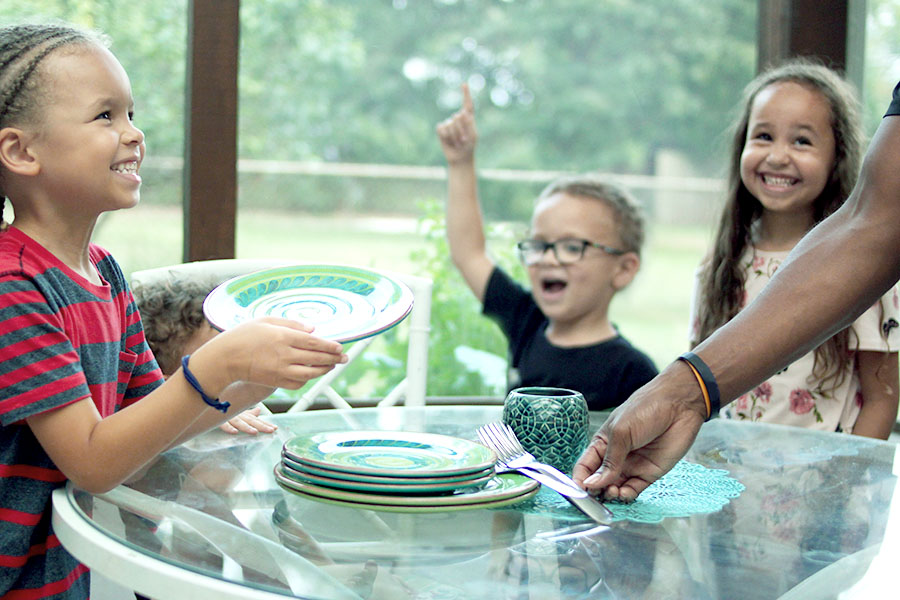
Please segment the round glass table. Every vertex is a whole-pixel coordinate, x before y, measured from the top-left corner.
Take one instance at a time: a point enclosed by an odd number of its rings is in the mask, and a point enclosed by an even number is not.
[[[134,482],[98,496],[70,487],[55,492],[53,526],[63,545],[98,574],[158,600],[192,598],[335,598],[486,599],[509,598],[766,598],[856,597],[892,576],[900,533],[895,498],[896,445],[852,436],[722,420],[705,423],[686,460],[711,469],[723,469],[746,489],[715,512],[664,518],[657,522],[618,521],[599,526],[544,487],[530,500],[505,506],[448,511],[385,512],[316,501],[278,486],[274,476],[284,442],[294,436],[326,431],[375,430],[437,433],[475,440],[477,426],[500,419],[500,406],[428,406],[314,411],[268,417],[280,427],[275,434],[253,437],[210,432],[164,454]],[[602,423],[605,413],[591,414],[592,431]]]

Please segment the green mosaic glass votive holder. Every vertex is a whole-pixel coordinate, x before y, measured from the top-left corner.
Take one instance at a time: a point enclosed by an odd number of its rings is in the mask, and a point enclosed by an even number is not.
[[[537,460],[551,465],[570,475],[576,461],[587,446],[590,438],[588,409],[583,394],[570,389],[546,387],[523,387],[510,391],[504,402],[502,421],[511,427],[527,451],[534,455]]]

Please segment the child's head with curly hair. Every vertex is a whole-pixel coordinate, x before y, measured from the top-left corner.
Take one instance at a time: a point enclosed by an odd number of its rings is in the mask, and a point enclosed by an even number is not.
[[[218,282],[208,279],[181,279],[162,280],[144,284],[136,284],[133,292],[143,323],[147,341],[163,373],[167,377],[179,369],[181,357],[194,351],[217,333],[204,316],[202,306],[205,298]]]

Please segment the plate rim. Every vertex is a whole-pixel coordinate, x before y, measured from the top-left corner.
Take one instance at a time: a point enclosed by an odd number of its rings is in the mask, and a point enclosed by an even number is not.
[[[493,450],[474,441],[448,435],[424,432],[369,430],[339,430],[320,432],[295,436],[283,443],[281,452],[296,462],[330,470],[366,475],[378,475],[410,478],[461,475],[477,472],[496,465],[497,455]],[[451,440],[455,442],[469,444],[473,450],[483,451],[487,453],[486,458],[479,463],[446,468],[412,470],[408,469],[392,469],[339,464],[322,460],[301,456],[289,450],[288,445],[291,441],[302,438],[307,439],[314,444],[319,444],[328,440],[316,441],[315,438],[327,436],[344,436],[347,435],[376,436],[382,438],[389,438],[393,436],[416,436]]]
[[[372,492],[395,495],[407,492],[411,494],[424,494],[470,488],[488,482],[496,474],[490,473],[475,478],[458,481],[450,481],[431,483],[420,483],[417,479],[407,478],[405,483],[382,483],[332,478],[318,475],[292,468],[282,461],[281,467],[284,475],[293,479],[291,473],[295,473],[306,483],[322,487],[327,487],[358,492]]]
[[[433,483],[448,483],[460,481],[464,482],[469,480],[474,475],[481,473],[485,475],[496,471],[493,465],[482,470],[444,476],[408,477],[374,474],[364,474],[337,470],[301,463],[282,453],[281,457],[284,464],[292,469],[315,475],[354,482],[378,483],[394,483],[401,484],[414,483],[418,484]]]
[[[438,506],[430,505],[408,506],[383,505],[332,499],[305,493],[301,491],[292,489],[284,485],[279,480],[278,485],[284,488],[288,492],[312,501],[349,508],[387,512],[406,513],[417,513],[421,514],[479,509],[493,509],[513,505],[528,500],[536,495],[540,489],[537,488],[521,495],[495,501],[476,504],[469,504]]]
[[[415,299],[411,288],[395,274],[379,269],[336,263],[298,263],[267,267],[232,277],[220,283],[204,298],[202,310],[207,319],[214,328],[220,331],[224,331],[233,326],[226,323],[215,311],[214,303],[220,302],[220,298],[232,299],[233,295],[227,292],[227,287],[245,279],[255,278],[267,273],[273,273],[273,279],[276,272],[295,273],[299,270],[317,270],[316,274],[332,274],[342,270],[377,277],[378,281],[387,281],[400,290],[401,299],[389,305],[378,314],[390,316],[382,322],[377,322],[377,326],[326,338],[341,343],[355,342],[385,332],[403,321],[412,311]]]
[[[297,482],[280,473],[282,467],[280,463],[275,465],[273,471],[276,481],[282,486],[305,495],[333,500],[382,506],[404,507],[419,506],[439,507],[468,506],[480,506],[487,503],[524,496],[539,489],[540,485],[537,481],[516,473],[502,473],[493,477],[505,480],[514,479],[521,480],[517,487],[492,496],[488,495],[474,496],[479,492],[473,492],[457,495],[420,495],[414,496],[371,494],[334,489]]]

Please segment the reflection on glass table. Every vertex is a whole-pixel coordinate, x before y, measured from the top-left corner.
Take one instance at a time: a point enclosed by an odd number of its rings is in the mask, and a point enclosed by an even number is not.
[[[826,589],[836,597],[841,590],[861,589],[891,549],[899,526],[889,527],[896,480],[894,444],[850,436],[720,420],[705,424],[685,460],[739,481],[745,490],[712,512],[646,518],[647,512],[612,506],[620,519],[608,526],[596,525],[547,488],[525,502],[500,507],[450,511],[392,512],[362,509],[313,500],[280,487],[273,476],[284,442],[294,436],[326,431],[367,430],[429,432],[476,440],[476,427],[499,418],[500,406],[432,406],[424,407],[315,411],[270,417],[280,426],[276,435],[251,438],[211,432],[163,455],[137,482],[97,497],[72,489],[58,491],[54,525],[64,545],[97,572],[159,600],[170,598],[422,598],[470,599],[521,598],[798,598],[803,589]],[[591,414],[592,430],[601,424],[605,414]],[[676,483],[664,493],[678,495]]]

